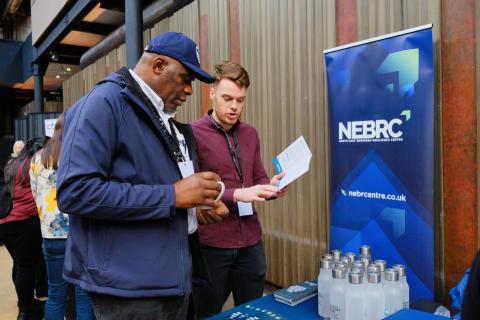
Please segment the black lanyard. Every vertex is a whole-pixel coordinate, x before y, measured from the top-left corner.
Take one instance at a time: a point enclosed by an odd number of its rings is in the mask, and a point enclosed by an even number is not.
[[[167,143],[171,152],[172,152],[177,162],[177,163],[186,161],[185,160],[185,158],[183,154],[180,149],[180,144],[176,135],[176,133],[175,128],[173,124],[173,121],[170,117],[168,121],[171,129],[171,134],[167,129],[165,124],[156,108],[152,108],[152,110],[156,116],[160,124],[160,126],[162,130],[167,137]]]
[[[183,154],[180,149],[180,141],[179,141],[176,133],[174,124],[173,123],[173,119],[171,118],[168,119],[169,125],[171,130],[170,135],[172,138],[175,146],[175,150],[174,153],[177,158],[177,162],[184,162],[185,160],[185,158]],[[178,155],[177,157],[177,153],[178,151]]]
[[[170,134],[156,107],[147,95],[143,91],[143,90],[135,79],[132,79],[134,84],[133,85],[134,89],[141,94],[135,95],[139,98],[144,102],[153,113],[160,124],[160,127],[164,137],[166,137],[168,147],[170,151],[174,156],[177,163],[186,161],[183,154],[180,149],[180,145],[173,126],[172,119],[169,119],[170,128],[172,129],[172,133]],[[127,77],[132,78],[129,72],[127,70]],[[123,80],[123,83],[127,84]]]
[[[242,165],[240,149],[238,138],[238,131],[235,124],[232,134],[234,141],[234,147],[231,143],[226,130],[217,123],[210,113],[210,118],[216,129],[223,133],[226,139],[228,148],[235,168],[240,179],[241,185],[243,189],[244,183]]]

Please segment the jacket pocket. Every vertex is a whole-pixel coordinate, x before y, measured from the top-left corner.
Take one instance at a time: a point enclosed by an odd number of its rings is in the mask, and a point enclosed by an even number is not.
[[[112,227],[103,223],[98,223],[97,221],[94,223],[90,222],[89,227],[87,247],[87,265],[88,269],[99,270],[107,270],[109,266],[110,259],[112,247],[112,239],[108,235],[111,231]]]

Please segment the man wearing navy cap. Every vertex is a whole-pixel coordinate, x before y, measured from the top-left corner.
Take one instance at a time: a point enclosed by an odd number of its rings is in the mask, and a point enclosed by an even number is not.
[[[213,77],[200,68],[198,48],[194,42],[183,34],[170,32],[159,35],[149,43],[134,70],[123,68],[101,81],[66,112],[65,129],[57,182],[57,199],[60,210],[69,214],[70,229],[65,259],[64,278],[71,283],[78,285],[89,292],[97,319],[185,319],[191,287],[191,262],[189,244],[195,244],[197,221],[193,208],[199,206],[212,206],[211,210],[203,211],[199,219],[202,224],[221,220],[229,213],[223,203],[213,201],[218,195],[218,176],[211,172],[195,173],[195,148],[191,127],[172,120],[177,110],[192,93],[192,82],[195,78],[208,83],[214,82]],[[194,259],[193,273],[200,273],[201,265]]]

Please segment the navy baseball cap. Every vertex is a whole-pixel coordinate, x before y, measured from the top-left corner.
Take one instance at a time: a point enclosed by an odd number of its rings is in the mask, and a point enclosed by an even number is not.
[[[200,64],[199,48],[196,43],[182,33],[174,32],[165,32],[152,39],[144,51],[167,56],[179,61],[185,68],[194,73],[195,77],[199,80],[206,83],[212,83],[216,80],[213,76],[201,69]]]

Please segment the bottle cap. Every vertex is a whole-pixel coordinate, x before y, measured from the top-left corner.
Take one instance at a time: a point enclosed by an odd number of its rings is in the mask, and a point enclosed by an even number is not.
[[[323,253],[323,258],[329,259],[333,260],[333,255],[329,253],[325,253],[324,255]]]
[[[321,268],[324,269],[332,269],[333,265],[333,260],[324,258],[321,261]]]
[[[352,264],[355,260],[356,254],[352,252],[348,252],[345,254],[345,258],[346,257],[350,260],[350,264]]]
[[[371,249],[369,245],[361,245],[360,248],[360,255],[371,255]]]
[[[346,272],[345,269],[340,268],[336,267],[337,268],[332,269],[332,277],[336,279],[345,279]]]
[[[343,263],[345,263],[347,266],[348,269],[351,265],[350,260],[348,257],[344,256],[345,257],[342,257],[340,261]]]
[[[348,269],[348,265],[345,263],[340,261],[336,261],[334,264],[334,268],[340,268],[346,270]]]
[[[385,280],[392,281],[398,281],[399,279],[399,273],[396,269],[390,268],[385,270]]]
[[[367,272],[370,273],[381,272],[381,267],[378,265],[374,264],[370,264],[367,268]]]
[[[404,265],[400,264],[396,264],[391,267],[394,269],[396,269],[399,273],[399,277],[407,276],[406,275],[406,267]]]
[[[354,284],[360,284],[362,283],[363,275],[363,271],[362,273],[358,273],[350,272],[348,276],[349,283]]]
[[[352,268],[355,268],[363,270],[361,271],[365,270],[365,267],[363,262],[359,260],[355,260],[352,266]]]
[[[363,275],[363,270],[358,268],[352,268],[350,271],[350,273],[362,273]]]
[[[385,271],[387,264],[388,263],[384,260],[374,260],[374,264],[379,265],[381,269],[382,272]]]
[[[367,275],[368,282],[371,283],[380,283],[381,281],[381,274],[378,272],[369,272]]]
[[[332,250],[331,253],[333,256],[334,260],[340,260],[342,252],[340,251],[342,250]]]
[[[365,267],[368,267],[371,263],[371,256],[369,255],[360,255],[359,258],[364,264]]]

